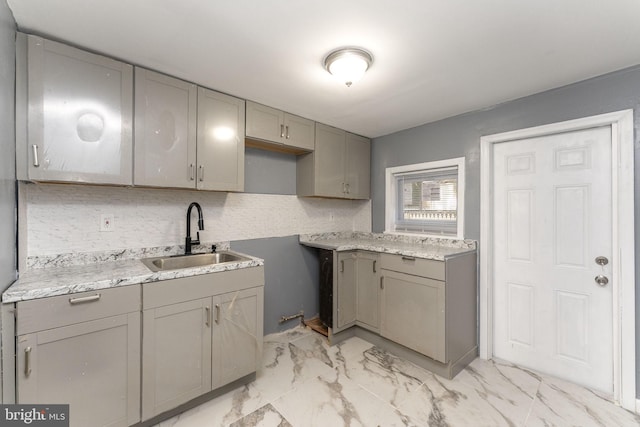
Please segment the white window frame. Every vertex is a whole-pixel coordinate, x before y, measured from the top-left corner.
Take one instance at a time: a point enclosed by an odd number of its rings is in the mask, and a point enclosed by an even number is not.
[[[464,221],[465,167],[465,157],[459,157],[450,159],[393,167],[389,167],[385,169],[386,198],[385,199],[385,233],[401,235],[464,239]],[[431,234],[401,232],[393,230],[396,216],[397,202],[397,191],[395,183],[394,175],[400,173],[417,172],[432,169],[446,168],[447,167],[457,167],[458,174],[457,193],[457,231],[456,236],[447,236]]]

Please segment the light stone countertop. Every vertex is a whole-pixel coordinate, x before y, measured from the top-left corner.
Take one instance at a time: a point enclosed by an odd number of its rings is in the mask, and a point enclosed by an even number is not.
[[[409,236],[373,233],[355,232],[342,232],[340,233],[326,233],[310,235],[300,235],[299,240],[301,244],[307,246],[338,251],[363,250],[372,252],[385,253],[442,261],[447,257],[476,250],[476,242],[472,240],[446,239],[436,238],[424,238]]]
[[[110,256],[95,255],[89,258],[105,258],[111,260],[103,262],[75,264],[73,258],[69,256],[60,257],[66,261],[58,263],[45,262],[46,267],[30,269],[20,275],[19,279],[2,294],[2,303],[10,303],[53,296],[63,295],[159,281],[259,266],[264,266],[264,260],[245,254],[239,253],[250,259],[248,260],[175,270],[153,272],[149,269],[138,259],[130,259],[131,254],[121,250],[120,255]],[[158,256],[158,251],[144,251],[147,257]],[[173,250],[162,249],[162,254],[179,251],[180,246]],[[86,258],[83,253],[78,259]]]

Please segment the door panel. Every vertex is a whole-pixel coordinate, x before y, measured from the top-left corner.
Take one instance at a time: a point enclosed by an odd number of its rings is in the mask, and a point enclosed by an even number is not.
[[[139,395],[140,397],[140,313],[131,313],[18,336],[17,381],[17,393],[18,403],[31,403],[70,404],[70,426],[79,427],[91,425],[114,426],[127,426],[140,421]]]
[[[611,257],[612,208],[611,187],[611,127],[603,127],[495,144],[493,185],[494,203],[494,355],[521,365],[557,376],[609,393],[613,393],[612,285],[600,286],[593,280],[598,274],[611,278],[611,264],[602,267],[594,262],[597,256]]]
[[[214,346],[212,357],[212,389],[217,388],[236,380],[256,371],[261,358],[262,350],[262,320],[263,288],[259,287],[226,294],[214,298],[213,340]]]
[[[142,419],[146,420],[152,417],[186,402],[211,390],[211,329],[209,317],[212,298],[204,298],[199,300],[189,301],[143,311],[143,378]]]
[[[234,191],[244,191],[244,156],[245,148],[244,144],[245,128],[245,106],[243,100],[202,88],[198,88],[197,156],[198,166],[197,188],[205,190]]]

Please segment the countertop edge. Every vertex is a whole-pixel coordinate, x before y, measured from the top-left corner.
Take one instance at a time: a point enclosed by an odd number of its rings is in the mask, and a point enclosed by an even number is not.
[[[443,254],[435,254],[427,249],[418,247],[414,248],[394,248],[392,244],[385,245],[379,241],[370,241],[364,240],[346,244],[335,242],[333,244],[331,239],[323,240],[315,240],[311,241],[300,239],[299,243],[304,246],[337,251],[338,252],[357,250],[380,253],[408,256],[424,259],[442,261],[451,256],[461,255],[461,254],[474,252],[478,249],[472,248],[445,248],[451,253]]]
[[[52,284],[24,289],[20,289],[20,285],[24,285],[20,278],[2,293],[2,304],[7,304],[49,297],[101,290],[126,286],[138,285],[174,279],[248,268],[264,267],[264,259],[242,254],[250,259],[244,261],[220,264],[209,266],[188,268],[157,272],[151,272],[138,260],[130,260],[131,266],[138,268],[135,264],[140,262],[140,266],[149,271],[139,274],[127,275],[125,270],[121,276],[117,274],[118,269],[125,269],[113,263],[100,263],[101,266],[109,268],[109,264],[114,270],[112,277],[105,278],[81,280],[76,283],[62,285]],[[64,268],[60,268],[59,272],[64,272]]]

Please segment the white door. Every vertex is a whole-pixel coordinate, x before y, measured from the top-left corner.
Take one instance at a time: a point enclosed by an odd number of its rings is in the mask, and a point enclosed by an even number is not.
[[[494,198],[493,253],[494,291],[494,356],[608,393],[613,393],[613,332],[611,262],[612,235],[611,126],[583,130],[494,144],[493,194]],[[608,265],[598,265],[596,257],[606,257]]]

